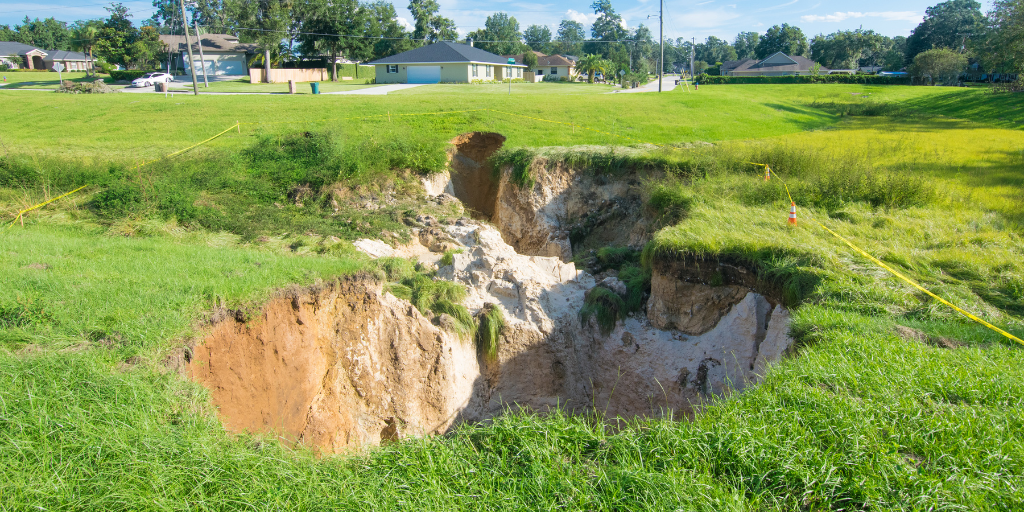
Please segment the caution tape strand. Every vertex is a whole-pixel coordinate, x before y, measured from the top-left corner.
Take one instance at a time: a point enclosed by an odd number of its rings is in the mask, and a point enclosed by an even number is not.
[[[77,192],[85,188],[90,185],[83,185],[73,190],[56,197],[23,210],[20,210],[12,222],[8,225],[7,229],[11,229],[19,220],[24,218],[24,214],[32,211]],[[178,155],[207,143],[217,138],[231,130],[238,128],[241,123],[236,123],[234,125],[204,140],[185,148],[171,153],[160,158],[163,159],[169,158]],[[134,170],[155,162],[161,159],[145,161],[129,169]]]
[[[1024,340],[955,305],[951,302],[932,292],[913,280],[876,258],[847,239],[807,214],[807,218],[864,257],[901,280],[961,314],[967,318],[1017,343],[1024,345]],[[782,182],[790,199],[794,204],[785,181],[766,165],[752,162],[747,162],[756,165],[767,167],[771,175]]]

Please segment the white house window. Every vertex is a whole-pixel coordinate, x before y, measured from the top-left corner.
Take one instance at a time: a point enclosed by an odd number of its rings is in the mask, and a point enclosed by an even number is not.
[[[387,65],[387,68],[386,73],[398,73],[398,66],[396,65]]]
[[[544,74],[544,70],[542,69],[538,69],[536,72],[536,73],[538,76],[542,76]]]
[[[557,75],[558,73],[558,68],[556,67],[551,67],[550,75]]]
[[[486,68],[486,77],[491,77],[492,75],[492,67],[491,65],[487,65]]]
[[[522,76],[522,69],[520,68],[516,68],[516,76],[517,78],[521,78]]]
[[[477,77],[479,76],[478,69],[478,65],[476,64],[472,64],[472,75],[473,77]]]

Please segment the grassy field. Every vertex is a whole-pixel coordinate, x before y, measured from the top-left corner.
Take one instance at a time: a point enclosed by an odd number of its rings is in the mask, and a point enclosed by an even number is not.
[[[80,195],[29,215],[24,225],[0,231],[0,446],[0,510],[48,509],[671,510],[1021,510],[1024,506],[1024,374],[1020,347],[955,314],[880,270],[808,220],[816,219],[942,295],[1019,336],[1024,335],[1023,135],[1020,99],[976,89],[840,86],[705,86],[697,93],[606,95],[607,86],[580,84],[516,84],[510,98],[500,85],[425,86],[382,97],[164,97],[144,95],[77,96],[24,94],[13,108],[0,110],[0,209],[10,220],[19,208],[81,184],[92,185]],[[443,168],[444,141],[468,130],[493,130],[507,135],[509,147],[623,143],[615,136],[491,112],[399,117],[403,113],[437,112],[440,97],[446,110],[486,109],[573,123],[678,148],[652,151],[648,159],[672,171],[657,187],[674,220],[656,235],[644,256],[728,256],[745,260],[794,305],[792,330],[800,345],[797,355],[772,368],[762,386],[722,399],[692,421],[640,421],[612,430],[597,418],[508,414],[487,425],[465,425],[452,435],[404,442],[364,454],[319,458],[261,436],[225,435],[203,389],[161,369],[166,352],[215,306],[254,307],[276,288],[368,268],[346,240],[388,231],[399,238],[416,174]],[[189,154],[132,171],[126,164],[171,152],[239,121],[257,122]],[[960,341],[965,347],[951,350],[899,338],[892,329],[898,324]],[[799,228],[784,225],[789,202],[779,179],[764,182],[750,161],[767,163],[785,180],[800,209]],[[369,215],[361,203],[387,196],[391,205]],[[310,184],[314,195],[298,204],[295,185]],[[344,198],[335,213],[330,198]]]

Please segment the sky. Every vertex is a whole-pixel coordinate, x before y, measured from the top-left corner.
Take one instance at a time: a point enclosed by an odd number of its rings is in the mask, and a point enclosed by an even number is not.
[[[738,32],[751,31],[762,33],[773,25],[786,23],[800,27],[809,38],[817,34],[860,28],[869,29],[888,36],[907,35],[920,23],[926,8],[939,0],[699,0],[664,0],[664,33],[666,38],[695,38],[699,42],[712,35],[732,42]],[[548,25],[554,35],[561,20],[570,19],[583,23],[589,32],[590,25],[596,18],[590,6],[591,0],[566,0],[548,3],[513,0],[438,0],[441,6],[440,14],[454,20],[461,34],[483,27],[487,16],[495,12],[507,12],[518,20],[522,30],[531,24]],[[34,19],[51,17],[70,22],[107,16],[104,7],[110,2],[54,0],[36,0],[31,2],[5,1],[0,6],[0,24],[17,25],[27,16]],[[659,0],[612,0],[612,5],[623,18],[628,29],[644,24],[651,28],[657,41]],[[153,9],[151,1],[128,1],[122,1],[135,15],[134,20],[140,21],[151,16]],[[412,18],[405,1],[394,2],[400,21],[411,27]],[[987,12],[992,3],[985,0],[982,9]]]

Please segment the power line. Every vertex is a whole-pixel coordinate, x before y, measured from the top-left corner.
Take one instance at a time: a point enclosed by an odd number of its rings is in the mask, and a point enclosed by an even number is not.
[[[262,32],[274,32],[288,34],[296,34],[351,38],[360,39],[385,40],[399,40],[412,39],[409,37],[389,37],[326,33],[280,30],[238,27],[202,25],[205,28],[221,28],[230,30],[241,31],[239,30]],[[606,43],[627,43],[634,42],[634,39],[616,40],[585,39],[579,42]],[[520,43],[523,41],[511,40],[478,40],[474,39],[473,43]]]

